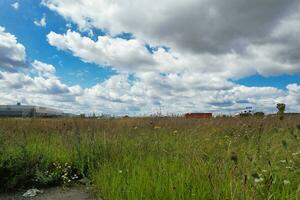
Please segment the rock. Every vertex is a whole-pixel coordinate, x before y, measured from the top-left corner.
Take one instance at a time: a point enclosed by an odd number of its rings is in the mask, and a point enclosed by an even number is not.
[[[42,194],[44,192],[42,190],[34,189],[30,189],[26,191],[22,196],[25,197],[29,197],[27,198],[31,197],[34,197],[38,195],[38,194]]]
[[[89,185],[90,184],[90,180],[87,178],[85,177],[77,181],[81,184],[84,185]]]

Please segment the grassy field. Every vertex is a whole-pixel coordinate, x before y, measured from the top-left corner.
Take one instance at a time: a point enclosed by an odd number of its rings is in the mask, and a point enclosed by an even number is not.
[[[300,199],[300,118],[295,116],[280,120],[276,117],[258,118],[253,117],[237,118],[221,118],[202,120],[187,120],[182,118],[100,119],[0,119],[0,188],[2,192],[22,187],[36,186],[41,187],[62,184],[67,186],[86,176],[90,180],[95,192],[99,194],[104,200],[119,200],[126,199],[130,200],[153,199],[167,200],[176,199],[201,199],[205,200],[214,199],[224,200],[231,199],[251,200],[256,199],[281,199],[296,200]]]

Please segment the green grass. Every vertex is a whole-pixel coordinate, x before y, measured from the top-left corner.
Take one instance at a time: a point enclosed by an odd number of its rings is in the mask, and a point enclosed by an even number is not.
[[[223,118],[203,120],[188,120],[180,118],[156,118],[100,120],[74,119],[0,119],[0,182],[2,191],[35,185],[44,186],[62,184],[69,185],[84,176],[90,179],[95,192],[105,200],[126,199],[216,199],[239,199],[244,200],[263,199],[300,199],[300,118],[296,116],[290,116],[281,121],[275,117],[261,118]]]

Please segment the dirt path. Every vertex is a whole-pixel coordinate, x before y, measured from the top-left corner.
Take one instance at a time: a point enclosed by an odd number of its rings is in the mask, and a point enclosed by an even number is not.
[[[85,187],[81,186],[74,186],[76,187],[62,189],[64,188],[55,188],[43,189],[43,194],[39,194],[35,197],[30,198],[26,198],[22,197],[22,194],[27,191],[15,193],[9,194],[0,194],[0,200],[27,200],[25,199],[32,200],[82,200],[100,200],[102,199],[98,198],[86,189]]]

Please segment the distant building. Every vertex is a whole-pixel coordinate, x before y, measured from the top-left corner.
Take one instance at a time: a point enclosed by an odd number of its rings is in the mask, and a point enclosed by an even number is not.
[[[212,118],[213,117],[212,113],[186,113],[185,116],[185,118],[196,118],[200,119],[205,118]]]
[[[26,105],[22,105],[19,103],[16,105],[0,105],[0,117],[54,117],[67,116],[70,114],[67,114],[62,111],[50,108],[43,107],[37,106]]]

